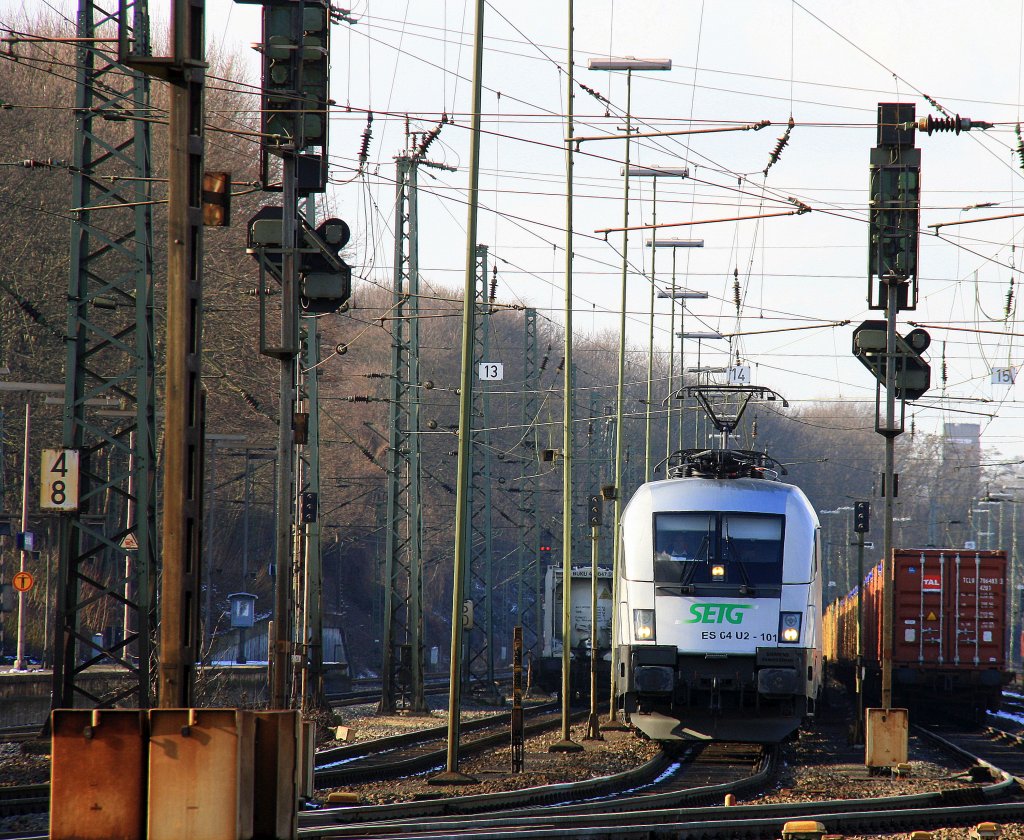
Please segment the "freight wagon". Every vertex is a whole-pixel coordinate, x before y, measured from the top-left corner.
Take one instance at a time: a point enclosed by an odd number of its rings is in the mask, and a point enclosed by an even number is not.
[[[543,644],[541,654],[534,662],[533,684],[547,693],[559,693],[561,688],[562,644],[562,567],[554,565],[547,569],[544,586],[543,619]],[[590,566],[571,569],[570,608],[570,684],[573,697],[580,696],[584,690],[589,694],[591,617],[592,586]],[[597,613],[599,666],[598,673],[599,685],[604,687],[603,697],[607,693],[610,682],[610,664],[612,605],[612,571],[605,568],[599,568]]]
[[[1007,557],[1004,551],[976,551],[931,549],[896,549],[893,553],[893,619],[892,678],[894,703],[924,712],[938,709],[977,721],[983,718],[985,711],[999,708],[1002,687],[1014,677],[1007,669],[1008,633],[1007,615],[1008,607]],[[858,588],[825,610],[825,654],[836,676],[851,685],[855,679],[858,627]],[[867,704],[877,704],[880,698],[882,629],[882,564],[871,570],[862,584],[864,689]]]

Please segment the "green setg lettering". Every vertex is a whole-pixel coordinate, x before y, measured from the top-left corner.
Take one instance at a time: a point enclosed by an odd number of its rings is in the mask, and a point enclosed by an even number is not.
[[[744,611],[752,608],[751,604],[708,603],[702,604],[697,603],[689,605],[691,617],[685,623],[718,624],[726,623],[737,625],[743,623]]]

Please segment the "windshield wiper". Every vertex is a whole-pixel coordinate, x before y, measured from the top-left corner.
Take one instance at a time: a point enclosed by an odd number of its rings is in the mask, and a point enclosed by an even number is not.
[[[740,595],[753,595],[755,591],[743,562],[739,555],[739,551],[734,551],[729,533],[729,524],[728,519],[723,517],[723,543],[726,548],[726,553],[730,561],[735,563],[740,570],[744,583],[740,588]]]
[[[688,588],[692,593],[692,580],[702,556],[706,556],[710,545],[710,531],[704,535],[700,545],[695,554],[693,562],[688,562],[682,571],[680,578],[680,583],[681,587]]]

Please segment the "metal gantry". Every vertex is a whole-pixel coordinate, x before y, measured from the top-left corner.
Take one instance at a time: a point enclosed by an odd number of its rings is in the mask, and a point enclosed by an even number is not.
[[[66,340],[66,383],[62,445],[80,452],[80,503],[77,511],[61,514],[52,700],[53,708],[80,706],[108,707],[127,699],[140,708],[151,706],[154,698],[155,564],[157,555],[152,226],[149,82],[145,76],[113,61],[109,46],[95,39],[118,21],[140,55],[149,55],[147,0],[123,3],[80,0],[77,23],[74,164],[72,171],[71,259]],[[96,666],[112,661],[125,668],[129,678],[112,687],[110,682],[89,683],[83,678]],[[124,628],[96,635],[85,615],[106,612],[129,617]],[[87,410],[87,401],[106,397],[120,405],[115,418]],[[133,515],[122,518],[106,502],[112,498]]]
[[[486,387],[475,389],[473,404],[473,425],[471,455],[471,478],[467,519],[469,530],[470,561],[467,573],[466,599],[473,602],[474,628],[467,634],[466,675],[470,688],[488,694],[494,690],[494,664],[493,551],[491,487],[490,395]],[[473,354],[473,372],[478,371],[482,363],[489,362],[490,295],[488,285],[488,247],[478,244],[475,251],[476,269],[476,311]]]
[[[423,682],[422,554],[422,530],[420,496],[419,331],[419,291],[417,217],[417,155],[397,157],[394,283],[390,320],[392,340],[391,376],[389,394],[389,441],[387,461],[387,499],[385,541],[382,696],[378,711],[384,715],[400,708],[416,713],[427,713]]]

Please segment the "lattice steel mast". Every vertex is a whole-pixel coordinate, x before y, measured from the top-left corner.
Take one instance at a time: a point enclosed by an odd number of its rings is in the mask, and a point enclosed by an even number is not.
[[[474,430],[472,436],[470,471],[471,479],[468,502],[469,514],[467,519],[469,531],[470,558],[465,598],[473,602],[474,628],[467,634],[466,673],[470,686],[488,694],[494,691],[494,662],[493,571],[491,497],[490,397],[486,388],[475,389],[473,404]],[[490,296],[488,286],[488,246],[477,244],[475,252],[475,299],[476,313],[474,333],[473,362],[474,373],[478,371],[481,363],[489,361]]]
[[[522,401],[522,420],[520,486],[519,611],[522,625],[530,631],[530,636],[524,636],[524,646],[534,657],[539,655],[541,643],[541,590],[540,531],[537,520],[537,496],[538,490],[537,467],[539,460],[537,445],[537,425],[539,374],[537,354],[537,309],[529,308],[524,311],[524,375]],[[527,589],[532,593],[532,598],[524,597]]]
[[[422,557],[420,482],[418,220],[417,171],[420,161],[417,154],[397,157],[395,267],[391,316],[392,358],[389,397],[389,441],[387,461],[388,478],[385,547],[382,695],[378,711],[387,714],[401,707],[418,714],[427,712],[423,683]]]
[[[80,452],[80,504],[77,511],[61,514],[52,703],[54,708],[84,705],[106,707],[128,698],[141,709],[153,703],[156,530],[153,291],[149,83],[146,77],[112,60],[110,46],[92,40],[119,21],[139,56],[149,55],[147,0],[126,3],[121,19],[117,4],[80,0],[77,25],[74,163],[72,189],[71,261],[66,342],[66,384],[62,445]],[[103,603],[130,617],[120,639],[105,633],[97,642],[93,628],[85,626],[85,612]],[[82,678],[96,666],[112,660],[126,669],[130,679],[100,694]],[[133,521],[113,526],[102,501],[109,490],[134,508]],[[99,417],[86,408],[87,401],[107,397],[121,405],[117,419]]]

